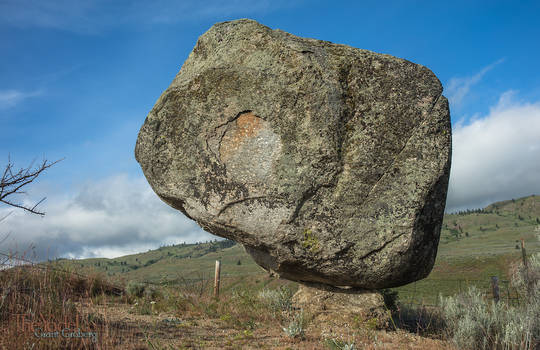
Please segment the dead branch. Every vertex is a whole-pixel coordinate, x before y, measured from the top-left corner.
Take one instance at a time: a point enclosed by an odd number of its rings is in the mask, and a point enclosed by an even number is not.
[[[0,182],[0,202],[16,208],[23,209],[31,213],[43,216],[46,213],[36,210],[37,206],[43,202],[46,198],[45,197],[40,200],[33,206],[28,206],[12,200],[12,196],[20,194],[26,194],[23,190],[24,187],[31,183],[44,171],[62,160],[62,159],[52,162],[45,160],[37,167],[33,167],[33,161],[28,167],[19,169],[17,172],[8,156],[8,163],[3,172]]]

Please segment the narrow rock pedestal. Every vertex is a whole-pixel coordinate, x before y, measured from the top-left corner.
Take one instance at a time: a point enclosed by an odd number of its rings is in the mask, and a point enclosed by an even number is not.
[[[308,283],[300,283],[298,291],[294,295],[292,300],[295,307],[302,309],[307,312],[320,322],[328,322],[335,326],[347,323],[366,324],[370,327],[381,328],[388,328],[390,323],[390,311],[386,308],[382,294],[376,291],[351,288],[340,288],[322,284]]]

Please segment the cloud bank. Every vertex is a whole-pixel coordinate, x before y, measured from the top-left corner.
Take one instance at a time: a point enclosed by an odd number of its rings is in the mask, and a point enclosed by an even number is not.
[[[468,124],[459,123],[453,127],[453,151],[450,181],[447,203],[447,212],[470,208],[480,208],[496,201],[536,194],[540,194],[540,102],[533,103],[516,101],[514,92],[510,91],[501,95],[497,105],[491,108],[488,115],[477,117]]]
[[[151,189],[144,178],[130,178],[124,175],[117,175],[98,182],[88,183],[80,188],[75,195],[50,195],[40,208],[46,212],[45,218],[40,217],[7,207],[0,208],[0,218],[11,212],[0,224],[0,241],[9,233],[8,237],[0,246],[0,251],[4,252],[8,250],[26,252],[30,255],[35,251],[39,259],[62,257],[114,257],[153,249],[165,244],[191,243],[217,238],[201,229],[197,224],[161,201]],[[38,193],[32,189],[37,198]],[[27,199],[29,204],[34,202]]]

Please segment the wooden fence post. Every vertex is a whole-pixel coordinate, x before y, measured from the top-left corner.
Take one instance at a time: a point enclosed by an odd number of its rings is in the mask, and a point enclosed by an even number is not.
[[[527,262],[525,246],[524,240],[525,239],[521,238],[521,244],[522,258],[523,264],[526,270],[527,268],[528,270],[528,266]]]
[[[521,238],[521,243],[522,259],[525,271],[526,284],[528,296],[531,296],[533,288],[532,287],[531,280],[529,276],[529,272],[527,259],[524,240],[525,239]]]
[[[493,297],[496,303],[498,303],[500,299],[500,294],[498,281],[498,277],[496,276],[492,276],[491,280],[492,284],[492,287]]]
[[[221,266],[221,262],[218,260],[216,260],[215,269],[214,291],[214,297],[217,298],[219,297],[220,277]]]

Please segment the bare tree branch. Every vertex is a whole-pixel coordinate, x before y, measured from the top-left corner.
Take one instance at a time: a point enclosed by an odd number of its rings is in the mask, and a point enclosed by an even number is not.
[[[34,161],[27,168],[22,168],[17,171],[14,170],[13,165],[9,157],[8,158],[8,163],[3,172],[0,182],[0,202],[16,208],[19,208],[27,211],[31,213],[43,216],[46,213],[36,210],[37,206],[43,202],[46,198],[45,197],[40,200],[33,206],[28,206],[15,201],[8,197],[25,193],[22,189],[26,186],[31,183],[44,171],[64,159],[62,159],[52,162],[45,160],[38,166],[33,168]]]

